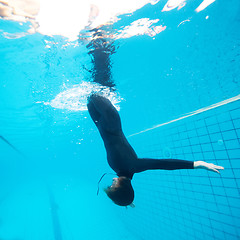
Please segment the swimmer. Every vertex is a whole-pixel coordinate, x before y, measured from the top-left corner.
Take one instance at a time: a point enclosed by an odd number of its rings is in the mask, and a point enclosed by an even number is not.
[[[174,159],[160,159],[138,158],[134,150],[127,140],[122,130],[121,121],[118,112],[109,100],[104,97],[97,94],[94,94],[89,97],[87,106],[90,115],[97,127],[104,142],[107,154],[108,165],[115,171],[118,177],[114,178],[112,185],[105,189],[105,191],[109,198],[116,204],[120,206],[134,206],[133,202],[134,198],[134,191],[131,182],[134,174],[148,170],[161,169],[167,170],[186,169],[204,169],[218,173],[220,173],[219,171],[224,169],[223,167],[202,161],[190,161]]]

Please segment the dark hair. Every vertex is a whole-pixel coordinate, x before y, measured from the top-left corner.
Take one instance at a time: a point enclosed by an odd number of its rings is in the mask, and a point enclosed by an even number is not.
[[[120,206],[127,206],[131,204],[133,202],[134,198],[134,192],[133,188],[131,184],[131,180],[127,178],[121,178],[120,176],[119,181],[119,183],[117,187],[109,187],[105,189],[104,190],[110,199],[116,204]]]

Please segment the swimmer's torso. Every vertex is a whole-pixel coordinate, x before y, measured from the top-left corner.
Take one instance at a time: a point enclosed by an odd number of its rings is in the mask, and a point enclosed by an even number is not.
[[[107,131],[103,128],[100,126],[98,127],[103,140],[107,154],[107,159],[110,166],[119,176],[125,176],[131,178],[132,178],[133,175],[135,171],[134,166],[136,165],[137,157],[136,153],[128,142],[122,131],[118,130],[120,131],[114,133]]]

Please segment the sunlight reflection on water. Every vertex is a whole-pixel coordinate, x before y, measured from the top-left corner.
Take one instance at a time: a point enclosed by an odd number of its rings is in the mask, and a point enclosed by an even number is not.
[[[8,0],[4,1],[0,1],[0,18],[20,22],[30,22],[31,24],[28,30],[24,32],[9,35],[6,31],[2,34],[8,38],[18,38],[38,32],[44,35],[52,36],[57,35],[63,36],[67,38],[71,41],[77,40],[80,32],[80,36],[82,31],[84,31],[102,27],[104,25],[111,25],[121,20],[122,16],[128,14],[130,17],[133,13],[149,4],[158,6],[159,0],[135,0],[131,1],[125,0],[117,1],[103,0],[99,1],[95,0],[87,0],[81,1],[75,0],[63,1],[53,0],[49,1],[45,0],[27,0],[15,1]],[[164,30],[167,26],[158,25],[152,26],[152,22],[157,22],[162,18],[153,19],[143,22],[147,18],[138,19],[142,24],[136,24],[137,21],[133,21],[130,25],[122,26],[125,28],[119,32],[113,33],[112,37],[116,39],[129,37],[146,34],[152,37]],[[188,4],[188,0],[168,0],[164,7],[159,8],[157,6],[155,10],[159,12],[158,16],[160,17],[162,12],[170,11],[175,9],[180,10]],[[203,2],[197,7],[196,12],[200,12],[216,0],[203,0]]]

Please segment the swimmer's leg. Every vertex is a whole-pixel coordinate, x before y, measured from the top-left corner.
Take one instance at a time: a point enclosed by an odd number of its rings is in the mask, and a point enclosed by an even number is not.
[[[100,114],[96,109],[93,103],[94,102],[89,101],[87,105],[88,111],[91,117],[95,124],[98,122],[101,116]]]
[[[96,95],[98,94],[94,94],[89,97],[89,103],[92,103],[94,106],[96,110],[100,115],[101,120],[101,124],[106,128],[111,131],[120,130],[121,128],[121,121],[118,112],[111,102],[111,101],[106,98],[102,96]]]
[[[94,94],[89,97],[89,103],[93,103],[93,104],[95,108],[101,115],[102,116],[113,115],[119,115],[118,112],[109,99],[106,98],[102,96],[95,94]]]

